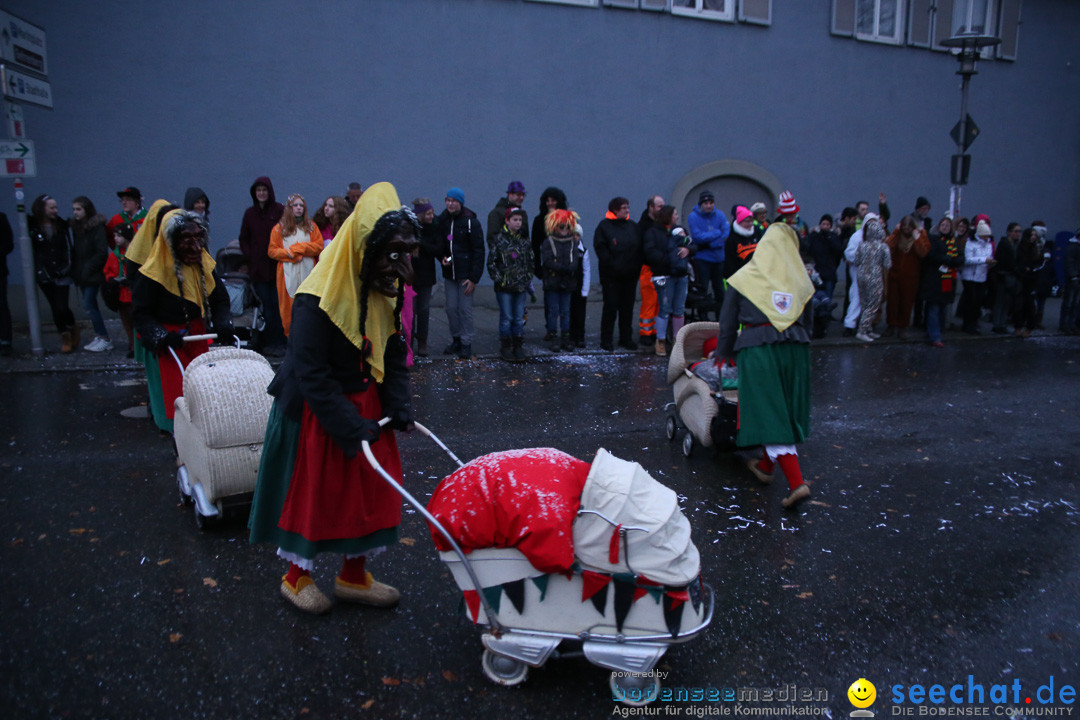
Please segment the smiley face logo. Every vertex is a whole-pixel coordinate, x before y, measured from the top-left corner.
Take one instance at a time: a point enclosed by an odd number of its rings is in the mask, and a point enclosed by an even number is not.
[[[872,683],[864,678],[860,678],[851,685],[848,690],[848,698],[852,705],[857,708],[864,709],[873,704],[876,698],[876,688]]]

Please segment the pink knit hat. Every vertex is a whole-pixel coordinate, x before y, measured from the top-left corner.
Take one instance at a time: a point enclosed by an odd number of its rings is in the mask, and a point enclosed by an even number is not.
[[[792,193],[789,191],[783,191],[779,197],[779,202],[777,212],[782,215],[798,213],[799,207],[796,203]]]
[[[735,222],[740,223],[744,220],[748,218],[752,218],[753,215],[749,209],[744,206],[737,206],[735,213]]]

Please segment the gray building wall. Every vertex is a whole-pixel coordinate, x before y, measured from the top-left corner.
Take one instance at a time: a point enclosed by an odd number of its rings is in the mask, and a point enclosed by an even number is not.
[[[199,184],[211,197],[213,247],[236,237],[254,177],[269,174],[281,201],[290,192],[302,192],[314,210],[328,194],[343,194],[347,182],[392,181],[404,200],[430,195],[438,208],[448,187],[463,187],[468,205],[484,218],[511,179],[524,181],[532,215],[545,185],[563,187],[589,236],[615,194],[630,197],[635,218],[651,193],[670,194],[696,167],[727,159],[753,164],[793,191],[808,222],[885,190],[896,217],[911,209],[918,194],[930,197],[935,218],[947,210],[952,127],[959,116],[960,92],[955,58],[925,49],[860,42],[830,35],[831,3],[774,1],[771,27],[713,22],[635,10],[577,7],[517,0],[240,0],[167,3],[156,0],[5,0],[5,9],[45,28],[55,110],[24,106],[28,137],[36,142],[38,177],[26,179],[27,202],[42,191],[57,197],[66,218],[72,197],[87,193],[105,214],[117,212],[116,190],[131,183],[144,190],[146,204],[160,196],[180,203],[186,186]],[[973,168],[963,199],[963,213],[988,212],[999,235],[1008,221],[1046,220],[1052,233],[1080,223],[1080,1],[1025,0],[1018,61],[982,61],[972,82],[970,112],[983,131],[972,148]],[[15,204],[10,186],[0,193],[0,208],[12,218]],[[723,211],[744,198],[719,196]],[[18,283],[18,252],[8,260]]]

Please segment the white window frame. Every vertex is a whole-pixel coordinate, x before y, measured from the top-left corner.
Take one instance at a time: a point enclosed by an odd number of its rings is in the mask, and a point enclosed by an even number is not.
[[[602,0],[604,6],[632,9],[637,9],[639,4],[637,0]]]
[[[641,10],[658,12],[670,12],[671,0],[641,0],[640,7]]]
[[[530,2],[536,2],[549,3],[590,7],[599,7],[599,0],[526,0]]]
[[[857,0],[855,4],[855,17],[854,34],[858,40],[897,45],[902,44],[905,36],[906,4],[905,0]],[[885,35],[880,32],[881,7],[883,3],[895,3],[895,26],[893,35]],[[858,24],[858,14],[859,6],[864,3],[874,3],[874,29],[869,33],[860,31]]]
[[[704,8],[704,0],[692,0],[694,7],[688,7],[676,6],[672,1],[670,12],[674,15],[727,22],[735,22],[735,0],[724,0],[726,9],[722,11],[713,10]]]

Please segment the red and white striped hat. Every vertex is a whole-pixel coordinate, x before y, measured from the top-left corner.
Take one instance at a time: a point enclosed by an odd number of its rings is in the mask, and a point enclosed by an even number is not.
[[[799,213],[798,212],[800,208],[796,203],[792,193],[789,191],[783,191],[779,197],[779,202],[777,212],[782,215]]]

